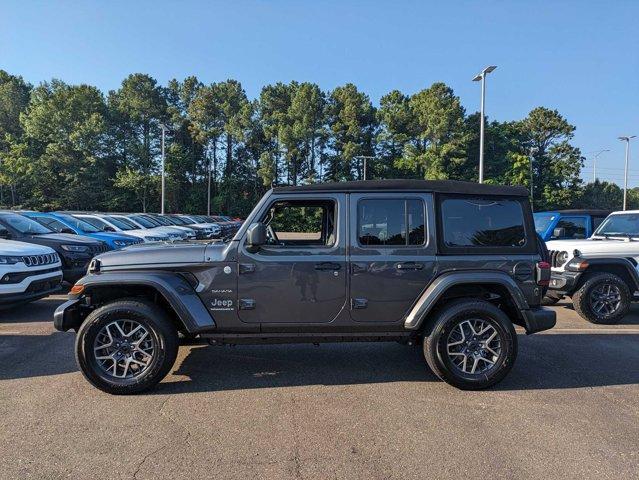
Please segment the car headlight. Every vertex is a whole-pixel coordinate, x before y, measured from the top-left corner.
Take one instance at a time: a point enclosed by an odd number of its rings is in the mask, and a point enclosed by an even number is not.
[[[22,257],[16,256],[7,256],[1,255],[0,258],[0,264],[15,264],[23,261]]]
[[[153,242],[154,241],[161,241],[165,239],[164,237],[152,236],[147,236],[149,237],[145,237],[145,240]]]
[[[556,259],[556,266],[559,267],[563,266],[568,260],[569,256],[568,252],[564,251],[562,251],[557,254]]]
[[[70,252],[81,253],[85,253],[89,251],[89,247],[85,246],[77,245],[61,245],[61,248],[65,250]]]
[[[128,243],[126,241],[118,240],[114,240],[114,245],[118,247],[125,247]]]

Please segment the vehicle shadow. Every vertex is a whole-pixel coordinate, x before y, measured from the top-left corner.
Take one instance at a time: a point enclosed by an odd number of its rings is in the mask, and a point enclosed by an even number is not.
[[[633,303],[630,307],[628,314],[618,323],[613,325],[639,325],[639,303]],[[570,299],[564,299],[556,304],[556,309],[563,309],[567,310],[574,311],[574,307]],[[580,318],[580,321],[586,322],[588,324],[587,320]]]
[[[53,320],[53,313],[56,307],[67,300],[59,295],[47,297],[31,303],[17,305],[0,309],[0,323],[8,324],[13,323],[29,323]]]
[[[285,345],[221,347],[193,347],[173,371],[174,375],[188,377],[184,379],[173,378],[159,385],[151,394],[163,394],[319,385],[342,385],[399,382],[430,382],[439,381],[430,371],[425,362],[420,349],[394,344],[355,344],[322,345],[318,348],[311,345]],[[527,337],[520,335],[519,357],[513,370],[503,382],[494,388],[501,391],[516,390],[560,389],[639,384],[639,369],[627,367],[639,363],[639,334],[550,334]]]
[[[41,335],[0,334],[0,380],[27,378],[56,375],[78,371],[74,357],[74,335],[68,333],[56,332],[51,334]]]

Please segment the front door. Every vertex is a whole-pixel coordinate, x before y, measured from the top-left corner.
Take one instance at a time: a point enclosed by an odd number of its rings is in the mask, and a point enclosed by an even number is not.
[[[350,267],[350,299],[352,320],[359,322],[401,322],[415,301],[434,276],[436,263],[435,258],[434,215],[432,195],[416,193],[396,194],[382,194],[368,193],[350,195],[351,228]]]
[[[317,324],[331,322],[347,304],[346,227],[345,194],[297,195],[280,195],[274,194],[258,214],[257,219],[268,226],[268,243],[255,252],[248,251],[244,237],[240,242],[239,251],[238,304],[240,320],[247,323],[281,324],[300,323]]]

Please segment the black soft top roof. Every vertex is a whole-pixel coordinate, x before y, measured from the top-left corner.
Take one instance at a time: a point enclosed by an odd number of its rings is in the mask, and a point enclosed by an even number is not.
[[[528,197],[528,191],[525,187],[517,186],[507,186],[483,184],[472,182],[448,180],[427,180],[405,179],[388,179],[382,180],[352,181],[323,183],[299,186],[290,186],[276,187],[272,190],[276,193],[303,192],[328,192],[383,191],[422,191],[444,193],[483,195],[495,195]]]

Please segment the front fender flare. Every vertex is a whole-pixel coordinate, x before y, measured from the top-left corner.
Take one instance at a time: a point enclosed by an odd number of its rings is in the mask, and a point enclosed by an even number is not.
[[[512,278],[505,273],[496,271],[494,272],[452,272],[443,274],[435,279],[423,292],[406,317],[404,323],[405,328],[411,330],[419,330],[428,314],[439,300],[450,287],[462,284],[497,284],[506,288],[510,294],[515,304],[519,310],[528,310],[529,306],[526,299],[520,289]]]
[[[104,272],[86,275],[75,284],[84,286],[84,292],[89,292],[93,289],[106,286],[124,288],[138,286],[150,287],[162,295],[175,311],[184,328],[190,333],[198,333],[216,328],[214,320],[192,286],[178,273],[170,272],[121,272]],[[74,295],[70,295],[69,300],[74,299]]]

